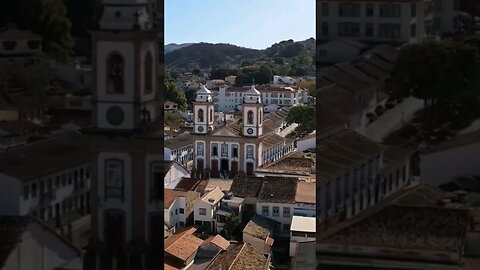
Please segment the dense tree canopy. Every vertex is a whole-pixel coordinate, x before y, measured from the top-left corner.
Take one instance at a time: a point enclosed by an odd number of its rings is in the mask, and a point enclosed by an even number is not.
[[[392,78],[388,85],[392,95],[395,97],[405,97],[410,95],[424,100],[425,104],[431,109],[431,114],[432,126],[435,122],[435,117],[437,109],[446,108],[453,104],[457,104],[468,105],[473,103],[477,104],[480,93],[480,61],[479,44],[478,40],[470,40],[466,41],[448,41],[409,45],[400,50],[399,55],[395,64]]]
[[[165,126],[167,126],[175,130],[177,130],[182,127],[184,126],[184,121],[180,113],[178,111],[176,112],[165,112],[164,116],[164,120]]]
[[[266,84],[270,83],[274,74],[271,66],[267,65],[263,65],[261,66],[248,66],[241,69],[238,73],[235,81],[235,85],[238,86],[250,85],[254,79],[256,84]]]
[[[179,109],[183,111],[187,109],[187,99],[184,93],[180,90],[178,88],[175,82],[168,71],[167,71],[165,75],[165,91],[164,96],[166,101],[167,100],[174,102],[178,104]]]
[[[43,45],[45,52],[61,63],[68,61],[73,47],[73,40],[70,34],[71,28],[71,23],[67,16],[67,11],[61,0],[4,0],[0,9],[0,25],[5,25],[12,22],[22,29],[29,30],[43,37]]]
[[[243,228],[240,219],[239,215],[235,214],[234,214],[226,218],[225,224],[224,233],[226,239],[231,240],[235,240],[239,241],[242,240],[242,230]]]
[[[88,36],[88,30],[96,28],[96,23],[98,19],[98,15],[101,4],[101,0],[81,0],[83,1],[75,0],[66,0],[64,2],[67,9],[67,15],[70,20],[72,24],[72,33],[75,35],[84,36]]]
[[[308,132],[312,132],[316,127],[315,119],[316,119],[315,109],[315,105],[297,105],[299,106],[295,106],[291,107],[289,113],[287,117],[287,122],[292,123],[297,123],[301,129]]]
[[[307,89],[308,92],[310,96],[315,96],[316,85],[316,81],[314,80],[304,80],[297,83],[297,85],[301,88]]]
[[[226,77],[233,75],[237,75],[238,71],[237,70],[222,68],[212,68],[211,72],[210,73],[210,79],[219,79],[223,80]]]

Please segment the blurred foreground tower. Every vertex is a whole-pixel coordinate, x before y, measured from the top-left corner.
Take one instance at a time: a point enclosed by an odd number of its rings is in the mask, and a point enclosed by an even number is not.
[[[160,269],[163,252],[163,120],[159,89],[163,80],[161,69],[158,65],[159,57],[160,32],[158,28],[159,10],[154,11],[151,0],[103,0],[103,13],[96,30],[92,31],[94,79],[93,100],[93,128],[85,132],[91,139],[92,177],[91,203],[92,209],[92,234],[89,250],[85,258],[85,269],[100,270]]]

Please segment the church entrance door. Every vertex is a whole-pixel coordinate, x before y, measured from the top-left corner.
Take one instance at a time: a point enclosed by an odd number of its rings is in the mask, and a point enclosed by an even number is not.
[[[246,172],[248,176],[252,176],[253,174],[254,164],[251,162],[247,162],[246,167]]]
[[[204,168],[204,164],[203,159],[197,159],[197,171],[199,172],[203,172]]]
[[[212,160],[211,163],[211,176],[215,178],[218,178],[219,176],[218,164],[218,160]]]
[[[232,177],[233,177],[238,174],[238,161],[232,161],[231,164],[231,173]]]
[[[228,167],[229,163],[229,160],[227,159],[221,159],[220,168],[220,172],[224,178],[228,178],[229,166]]]

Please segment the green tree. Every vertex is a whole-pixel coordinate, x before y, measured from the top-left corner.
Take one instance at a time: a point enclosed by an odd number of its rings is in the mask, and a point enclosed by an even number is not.
[[[176,71],[170,71],[170,75],[173,80],[176,81],[179,77],[179,73]]]
[[[229,70],[224,68],[213,68],[210,73],[210,79],[219,79],[223,80],[225,77],[229,76]]]
[[[286,62],[285,61],[283,57],[276,57],[275,56],[274,61],[277,65],[282,65]]]
[[[238,241],[242,241],[242,228],[240,219],[239,215],[235,214],[230,215],[232,216],[226,218],[224,230],[225,232],[225,237],[230,240],[234,239]]]
[[[407,46],[401,49],[395,63],[392,78],[388,83],[388,87],[394,97],[406,97],[411,95],[424,100],[430,114],[430,127],[433,128],[437,122],[437,112],[454,104],[468,103],[468,99],[478,100],[480,88],[480,57],[478,48],[471,44],[463,42],[451,41],[444,41],[442,42],[430,42],[422,44],[416,44]]]
[[[200,76],[201,74],[201,70],[197,68],[195,69],[193,69],[192,73],[195,75]]]
[[[315,106],[313,105],[297,105],[299,106],[295,106],[291,107],[288,115],[286,119],[288,123],[295,123],[299,124],[300,129],[309,133],[316,129],[316,123],[315,121],[316,117],[315,110]]]
[[[288,75],[289,74],[291,69],[289,64],[285,63],[284,65],[281,65],[277,67],[278,74],[284,76]]]
[[[301,88],[307,89],[308,92],[310,96],[315,96],[316,86],[316,81],[314,80],[302,80],[302,81],[297,83],[297,86]]]
[[[307,71],[306,69],[302,67],[298,67],[298,69],[297,67],[294,73],[295,76],[303,76],[307,75]]]
[[[73,49],[73,40],[71,34],[71,23],[67,16],[67,11],[61,0],[3,0],[0,12],[0,25],[4,25],[8,23],[15,23],[19,28],[29,30],[43,37],[43,47],[45,52],[59,62],[64,63],[68,61]]]
[[[175,130],[177,130],[182,127],[184,126],[184,121],[181,115],[178,111],[174,112],[165,112],[164,117],[164,121],[165,125]]]
[[[64,1],[66,8],[68,12],[67,15],[70,20],[72,24],[72,34],[80,36],[88,36],[87,30],[95,28],[97,23],[99,10],[101,6],[101,0],[84,0],[80,1],[76,0],[68,0]]]
[[[187,98],[187,103],[189,108],[187,109],[191,109],[191,106],[194,101],[195,101],[196,93],[197,89],[189,89],[185,92],[186,100]]]
[[[268,65],[262,65],[259,70],[255,73],[254,78],[255,76],[255,82],[259,84],[268,84],[272,80],[273,74],[271,67]]]
[[[185,111],[187,108],[187,100],[185,94],[179,90],[178,89],[174,81],[165,81],[165,100],[169,100],[178,104],[178,106],[181,111]]]
[[[289,58],[297,56],[303,51],[303,45],[300,43],[291,43],[293,44],[289,44],[283,48],[284,49],[280,51],[278,55],[284,57]]]
[[[180,110],[185,111],[187,108],[187,99],[184,93],[178,89],[178,88],[169,71],[165,71],[165,77],[164,82],[165,88],[165,92],[164,94],[165,100],[169,100],[173,102],[177,103]]]
[[[313,58],[310,56],[305,56],[301,58],[300,62],[305,65],[311,65],[313,62]]]

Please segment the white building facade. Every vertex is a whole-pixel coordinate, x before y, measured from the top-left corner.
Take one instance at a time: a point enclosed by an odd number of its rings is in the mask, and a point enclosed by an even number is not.
[[[295,87],[277,86],[273,86],[271,87],[259,87],[258,90],[261,94],[262,101],[264,106],[274,105],[283,106],[292,106],[302,104],[307,99],[308,93],[306,90]],[[241,110],[241,105],[245,95],[249,88],[237,87],[221,86],[218,91],[215,91],[214,99],[215,107],[217,111],[227,112],[233,110]]]
[[[189,178],[190,176],[190,172],[186,169],[177,163],[175,162],[167,162],[165,168],[167,169],[164,180],[164,188],[173,189],[174,189],[183,178]]]
[[[426,37],[432,35],[438,35],[443,33],[454,32],[457,26],[456,21],[458,2],[453,0],[426,0],[406,1],[402,0],[388,1],[383,0],[367,1],[319,1],[317,5],[317,13],[320,18],[320,23],[319,36],[324,40],[330,40],[340,38],[350,38],[366,42],[388,42],[401,44],[403,43],[420,42]]]

